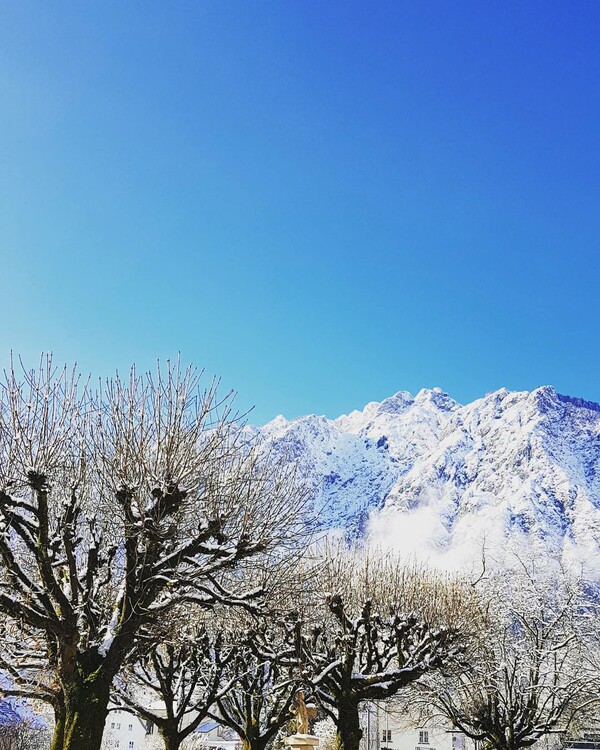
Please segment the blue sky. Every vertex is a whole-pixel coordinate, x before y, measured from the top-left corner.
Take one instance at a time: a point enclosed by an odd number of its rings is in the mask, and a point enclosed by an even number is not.
[[[3,3],[0,10],[0,363],[6,364],[11,349],[34,362],[42,349],[100,375],[180,354],[238,390],[240,409],[255,404],[252,422],[313,412],[334,416],[404,389],[439,386],[464,402],[501,386],[526,390],[549,382],[565,393],[600,401],[599,290],[600,216],[600,5],[596,2],[461,2],[244,1],[104,2]]]

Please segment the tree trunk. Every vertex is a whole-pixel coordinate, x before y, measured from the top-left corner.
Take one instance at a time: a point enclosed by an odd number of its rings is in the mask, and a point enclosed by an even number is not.
[[[177,732],[174,733],[167,730],[159,727],[159,732],[164,743],[165,750],[179,750],[182,742],[182,736]]]
[[[242,738],[242,742],[243,750],[265,750],[267,743],[263,738],[256,738],[246,739]]]
[[[55,723],[50,748],[50,750],[63,750],[64,740],[65,718],[65,710],[63,706],[54,705],[54,711]]]
[[[342,698],[339,705],[336,738],[336,750],[359,750],[360,741],[362,737],[362,731],[360,727],[358,702]]]
[[[51,746],[52,750],[100,750],[105,723],[108,711],[108,704],[110,692],[110,681],[89,679],[83,683],[71,688],[66,697],[64,722],[57,722]],[[59,735],[62,730],[62,744],[57,744],[60,742]]]

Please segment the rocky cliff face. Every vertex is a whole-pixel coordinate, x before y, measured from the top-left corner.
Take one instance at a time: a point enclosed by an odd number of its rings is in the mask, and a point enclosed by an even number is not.
[[[316,513],[323,528],[342,528],[347,535],[368,537],[375,542],[451,569],[476,566],[484,548],[489,559],[501,559],[508,549],[516,554],[548,556],[571,565],[579,565],[600,579],[600,405],[564,396],[547,386],[528,392],[512,392],[502,389],[463,407],[438,389],[420,391],[415,397],[405,391],[335,420],[310,415],[289,422],[280,416],[260,430],[299,464],[313,490]]]

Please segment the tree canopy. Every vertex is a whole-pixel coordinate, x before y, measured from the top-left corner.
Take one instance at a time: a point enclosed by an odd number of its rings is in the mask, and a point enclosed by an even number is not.
[[[272,460],[266,447],[250,441],[232,410],[231,394],[219,400],[216,380],[203,389],[199,371],[172,363],[140,376],[133,368],[127,380],[117,376],[93,387],[73,369],[56,368],[48,356],[36,370],[8,369],[0,386],[0,609],[15,634],[24,634],[18,650],[15,639],[2,653],[13,692],[35,693],[53,703],[56,716],[54,750],[85,747],[94,750],[100,745],[111,684],[142,628],[164,616],[176,605],[204,606],[245,604],[261,595],[260,578],[250,589],[241,585],[234,572],[254,557],[282,558],[302,528],[299,512],[305,499],[289,463]]]

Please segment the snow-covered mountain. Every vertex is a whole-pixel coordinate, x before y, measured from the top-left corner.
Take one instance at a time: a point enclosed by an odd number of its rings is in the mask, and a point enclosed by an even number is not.
[[[377,543],[453,569],[476,565],[484,547],[489,558],[501,557],[508,550],[581,565],[600,579],[600,405],[559,394],[547,385],[530,392],[511,392],[503,388],[463,407],[439,389],[421,391],[414,397],[405,391],[334,420],[312,415],[289,421],[279,416],[260,431],[297,462],[314,491],[316,510],[323,528],[343,528],[346,534],[367,536]]]

